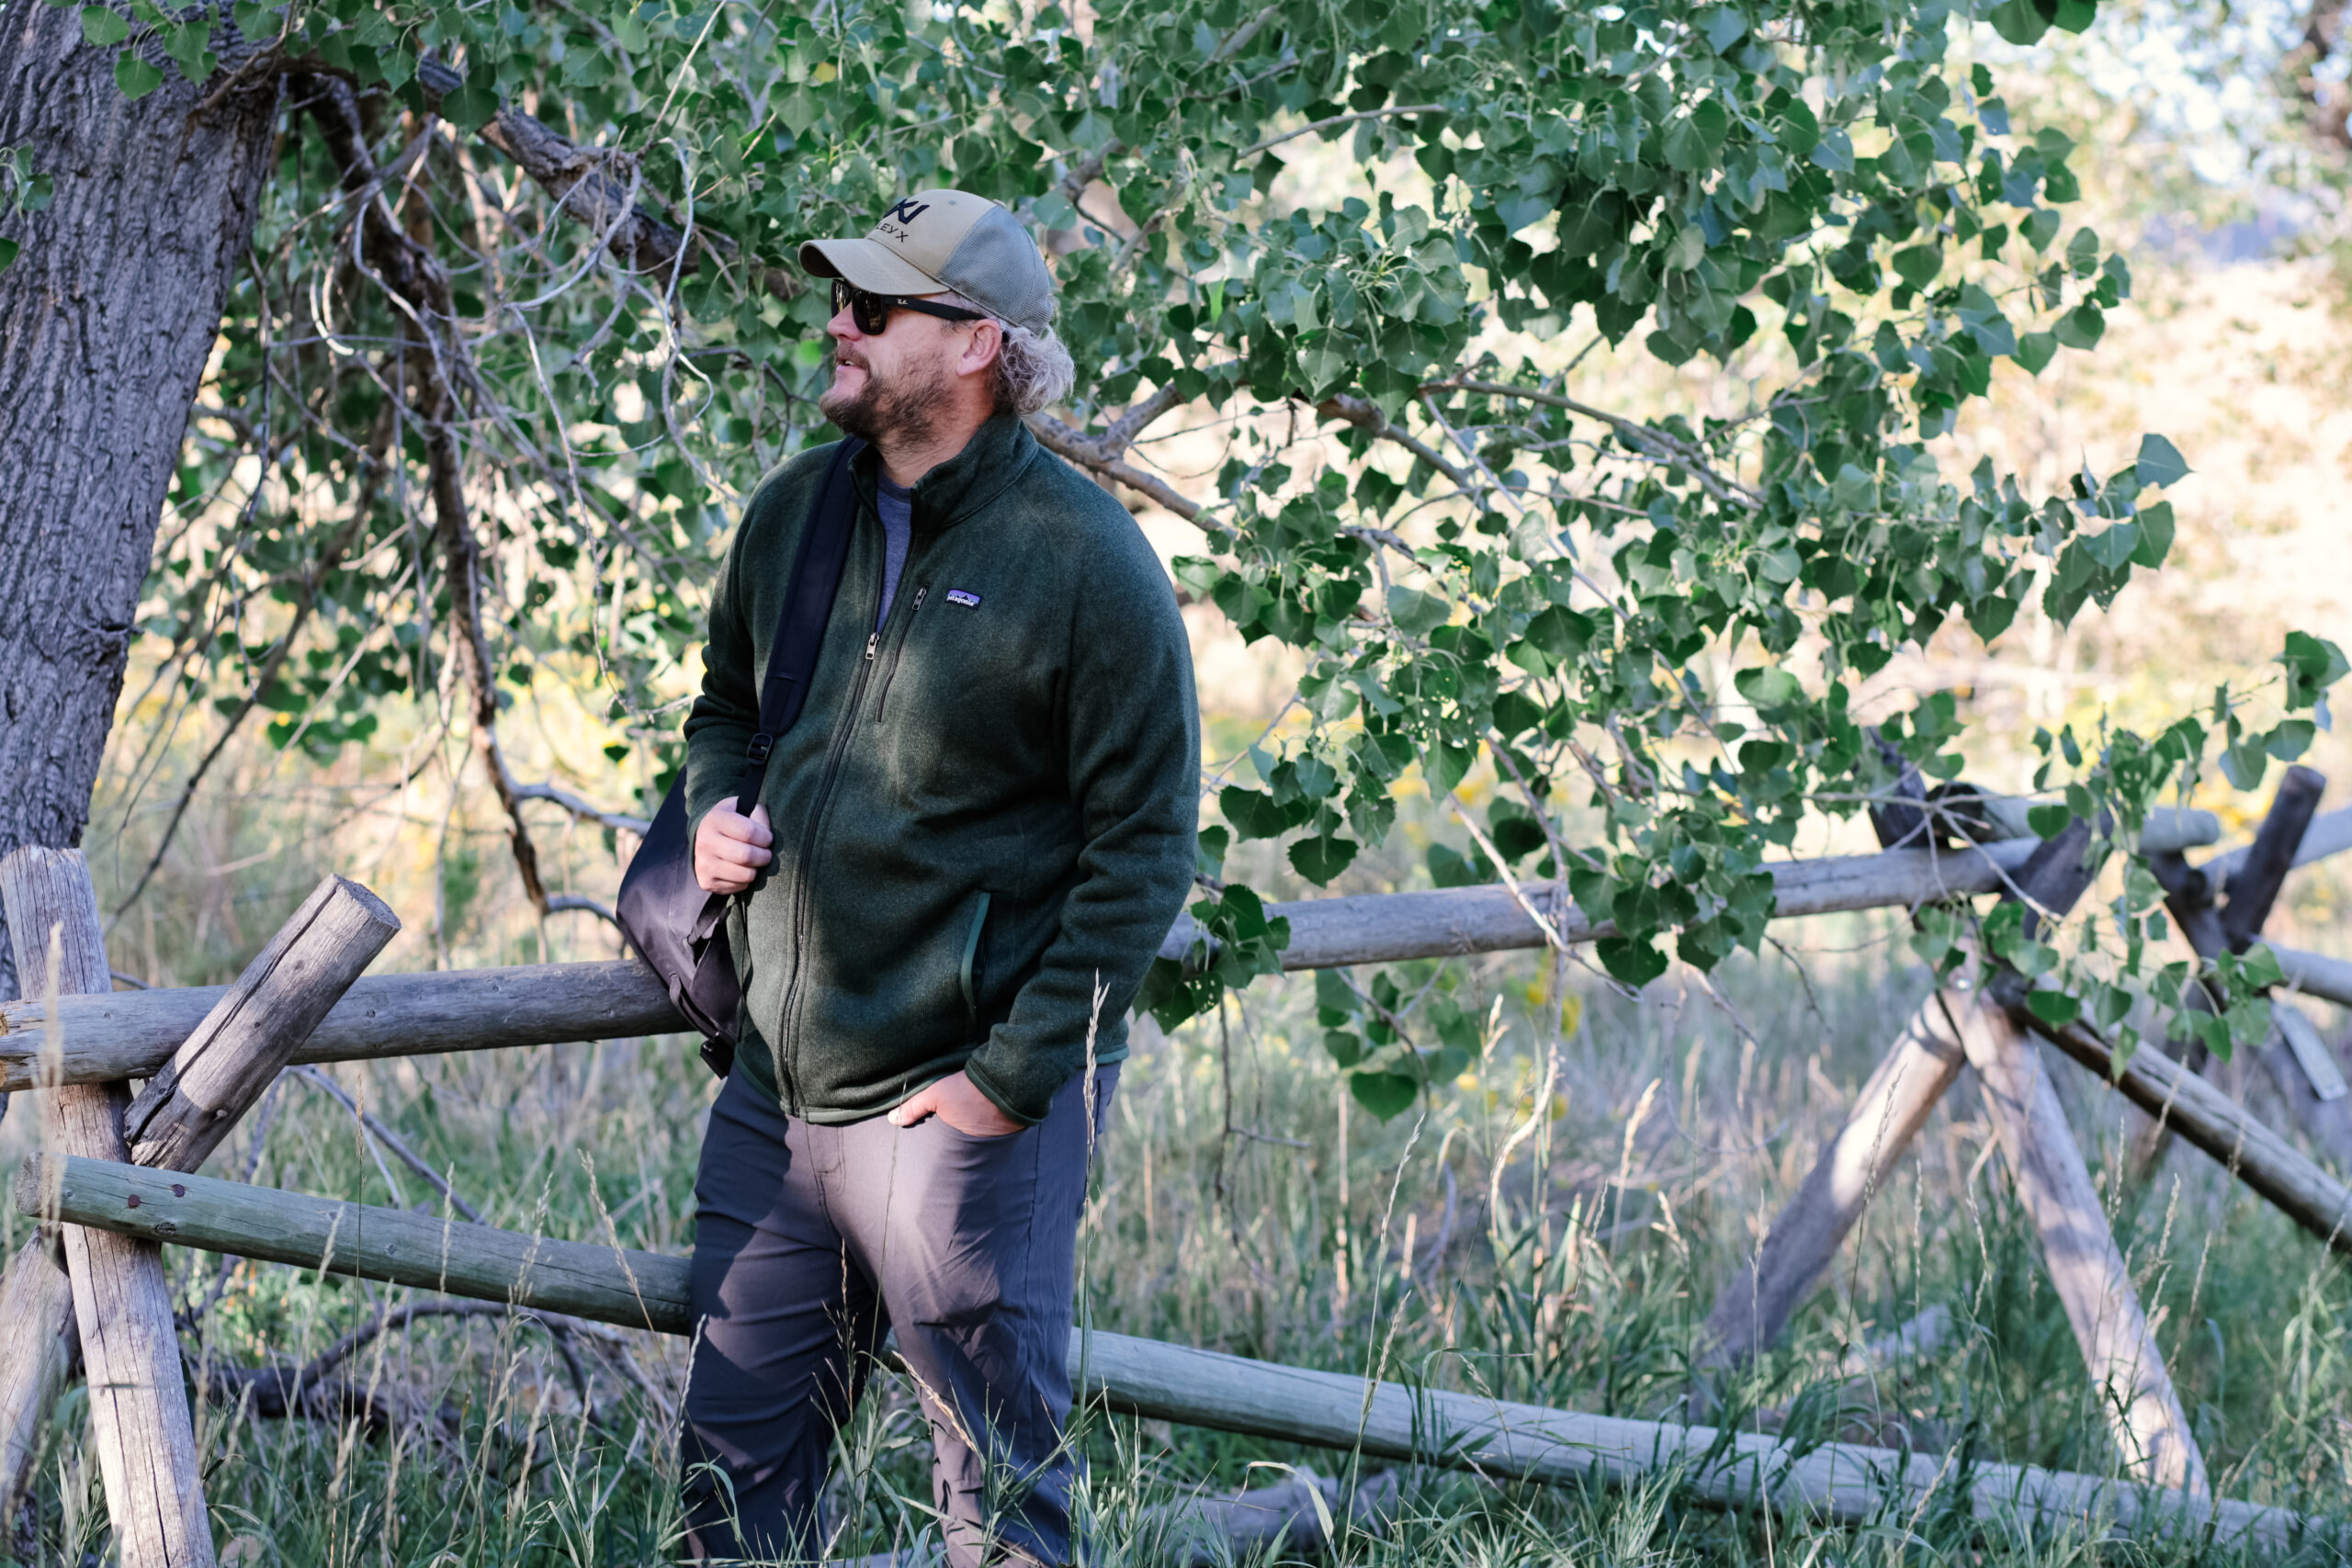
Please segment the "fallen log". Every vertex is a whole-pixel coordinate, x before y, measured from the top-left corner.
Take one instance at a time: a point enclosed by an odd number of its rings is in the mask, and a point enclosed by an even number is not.
[[[308,1063],[492,1049],[681,1032],[686,1028],[654,973],[633,960],[362,976],[325,1017],[291,1060]],[[1309,900],[1269,906],[1269,914],[1290,919],[1292,934],[1283,966],[1294,970],[1540,947],[1545,939],[1507,888],[1479,887]],[[1998,890],[2037,845],[2025,840],[1942,853],[1916,850],[1789,863],[1774,867],[1780,919],[1915,904]],[[58,1081],[75,1083],[149,1077],[199,1026],[226,987],[185,987],[59,998],[58,1018],[63,1043]],[[49,1012],[38,999],[0,1003],[0,1092],[33,1087]],[[1571,908],[1563,934],[1579,942],[1611,934],[1613,924],[1591,921]],[[1179,919],[1161,953],[1179,959],[1189,953],[1198,931],[1187,915]],[[1550,884],[1535,884],[1530,894],[1548,897]]]
[[[2085,1475],[1833,1443],[1800,1450],[1758,1434],[1591,1416],[1270,1363],[1098,1331],[1072,1337],[1069,1370],[1085,1394],[1117,1413],[1546,1484],[1625,1483],[1669,1472],[1698,1502],[1858,1523],[1949,1505],[1988,1521],[2017,1521],[2141,1535],[2210,1531],[2222,1541],[2282,1552],[2309,1540],[2352,1540],[2345,1528],[2279,1509]],[[682,1334],[690,1329],[685,1259],[428,1221],[411,1213],[94,1160],[30,1155],[19,1174],[15,1201],[28,1214],[50,1205],[73,1223],[311,1267]],[[423,1252],[409,1246],[420,1222],[439,1238]]]

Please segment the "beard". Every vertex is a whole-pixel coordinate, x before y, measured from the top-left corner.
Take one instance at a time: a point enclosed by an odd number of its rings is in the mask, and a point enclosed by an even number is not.
[[[819,409],[841,432],[878,445],[922,446],[935,435],[939,415],[950,394],[944,378],[931,367],[908,367],[896,378],[886,381],[865,357],[851,351],[836,349],[836,363],[854,365],[865,372],[862,387],[853,394],[842,391],[837,381],[818,398]]]

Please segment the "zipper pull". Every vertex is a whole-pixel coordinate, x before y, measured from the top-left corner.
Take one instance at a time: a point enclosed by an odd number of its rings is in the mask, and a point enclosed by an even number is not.
[[[919,609],[927,593],[927,586],[919,586],[916,592],[913,603],[913,608]]]
[[[870,663],[874,660],[878,644],[879,634],[878,630],[870,634],[865,651],[865,660]]]

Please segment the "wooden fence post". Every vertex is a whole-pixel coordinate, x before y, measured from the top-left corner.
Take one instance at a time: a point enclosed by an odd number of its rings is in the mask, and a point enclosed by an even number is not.
[[[66,1265],[90,1393],[92,1424],[107,1504],[124,1568],[213,1568],[215,1559],[169,1293],[157,1246],[104,1231],[67,1225],[63,1234]],[[106,992],[113,988],[96,895],[81,852],[25,846],[0,861],[0,898],[5,898],[18,975],[40,986],[54,956],[59,994]],[[43,1097],[60,1145],[69,1154],[117,1160],[127,1158],[119,1118],[128,1095],[120,1085],[60,1086]]]
[[[1754,1260],[1722,1287],[1702,1335],[1704,1368],[1742,1362],[1778,1338],[1810,1295],[1883,1180],[1964,1065],[1964,1054],[1946,1018],[1946,993],[1939,990],[1916,1011],[1799,1190],[1770,1228]]]
[[[292,1054],[401,928],[397,916],[368,888],[330,874],[288,919],[133,1101],[125,1116],[124,1135],[136,1163],[157,1168],[194,1172],[274,1080]]]
[[[1796,1194],[1773,1223],[1754,1261],[1724,1284],[1702,1333],[1702,1368],[1722,1367],[1744,1361],[1778,1338],[1817,1284],[1871,1200],[1963,1065],[1963,1047],[1954,1034],[1953,1018],[1973,1000],[1969,993],[1938,990],[1916,1012]],[[2058,836],[2041,844],[2018,871],[2008,896],[2062,919],[2089,885],[2091,871],[2084,860],[2092,837],[2089,824],[2076,820]]]
[[[330,874],[218,1000],[122,1117],[124,1139],[134,1161],[152,1168],[191,1172],[217,1147],[336,1001],[401,927],[397,918],[371,891],[346,879]],[[60,1390],[75,1329],[71,1282],[42,1246],[21,1250],[0,1288],[0,1516],[7,1513],[27,1487],[40,1419]]]
[[[43,1423],[65,1383],[76,1336],[71,1285],[62,1263],[62,1240],[52,1226],[42,1224],[9,1262],[0,1284],[0,1536],[14,1536],[21,1501],[30,1485]]]
[[[2210,1488],[2202,1461],[2110,1230],[2098,1190],[2070,1130],[2040,1053],[1992,997],[1971,995],[1955,1021],[2012,1172],[2015,1189],[2041,1241],[2046,1265],[2088,1366],[2128,1472],[2135,1479],[2208,1496]]]
[[[2150,866],[2165,894],[2167,912],[2201,963],[2208,964],[2222,953],[2243,954],[2256,941],[2312,824],[2326,781],[2314,770],[2299,765],[2288,768],[2252,843],[2204,868],[2192,868],[2179,853],[2151,855]],[[2297,1066],[2274,1032],[2265,1051],[2292,1111],[2324,1147],[2344,1135],[2344,1112],[2296,1090]],[[2152,1179],[2170,1145],[2170,1129],[2161,1116],[2142,1125],[2134,1140],[2130,1169],[2135,1184]],[[2202,1073],[2208,1055],[2201,1042],[2185,1049],[2166,1040],[2160,1048],[2193,1073]],[[2212,997],[2199,984],[2186,998],[2190,1006],[2211,1011]]]

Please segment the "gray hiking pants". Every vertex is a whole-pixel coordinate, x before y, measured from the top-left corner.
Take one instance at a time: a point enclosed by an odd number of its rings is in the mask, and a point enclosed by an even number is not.
[[[818,1506],[834,1431],[848,1416],[885,1333],[894,1330],[933,1438],[934,1501],[956,1568],[1012,1557],[1056,1566],[1072,1561],[1069,1503],[1075,1465],[1060,1437],[1073,1398],[1065,1359],[1073,1317],[1075,1245],[1092,1138],[1103,1123],[1119,1071],[1115,1064],[1096,1068],[1091,1129],[1084,1075],[1063,1087],[1042,1123],[999,1138],[968,1137],[934,1116],[903,1130],[880,1118],[826,1127],[789,1118],[738,1072],[726,1082],[712,1111],[695,1188],[697,1225],[689,1287],[702,1329],[694,1351],[683,1432],[688,1559],[814,1561],[821,1540]]]

